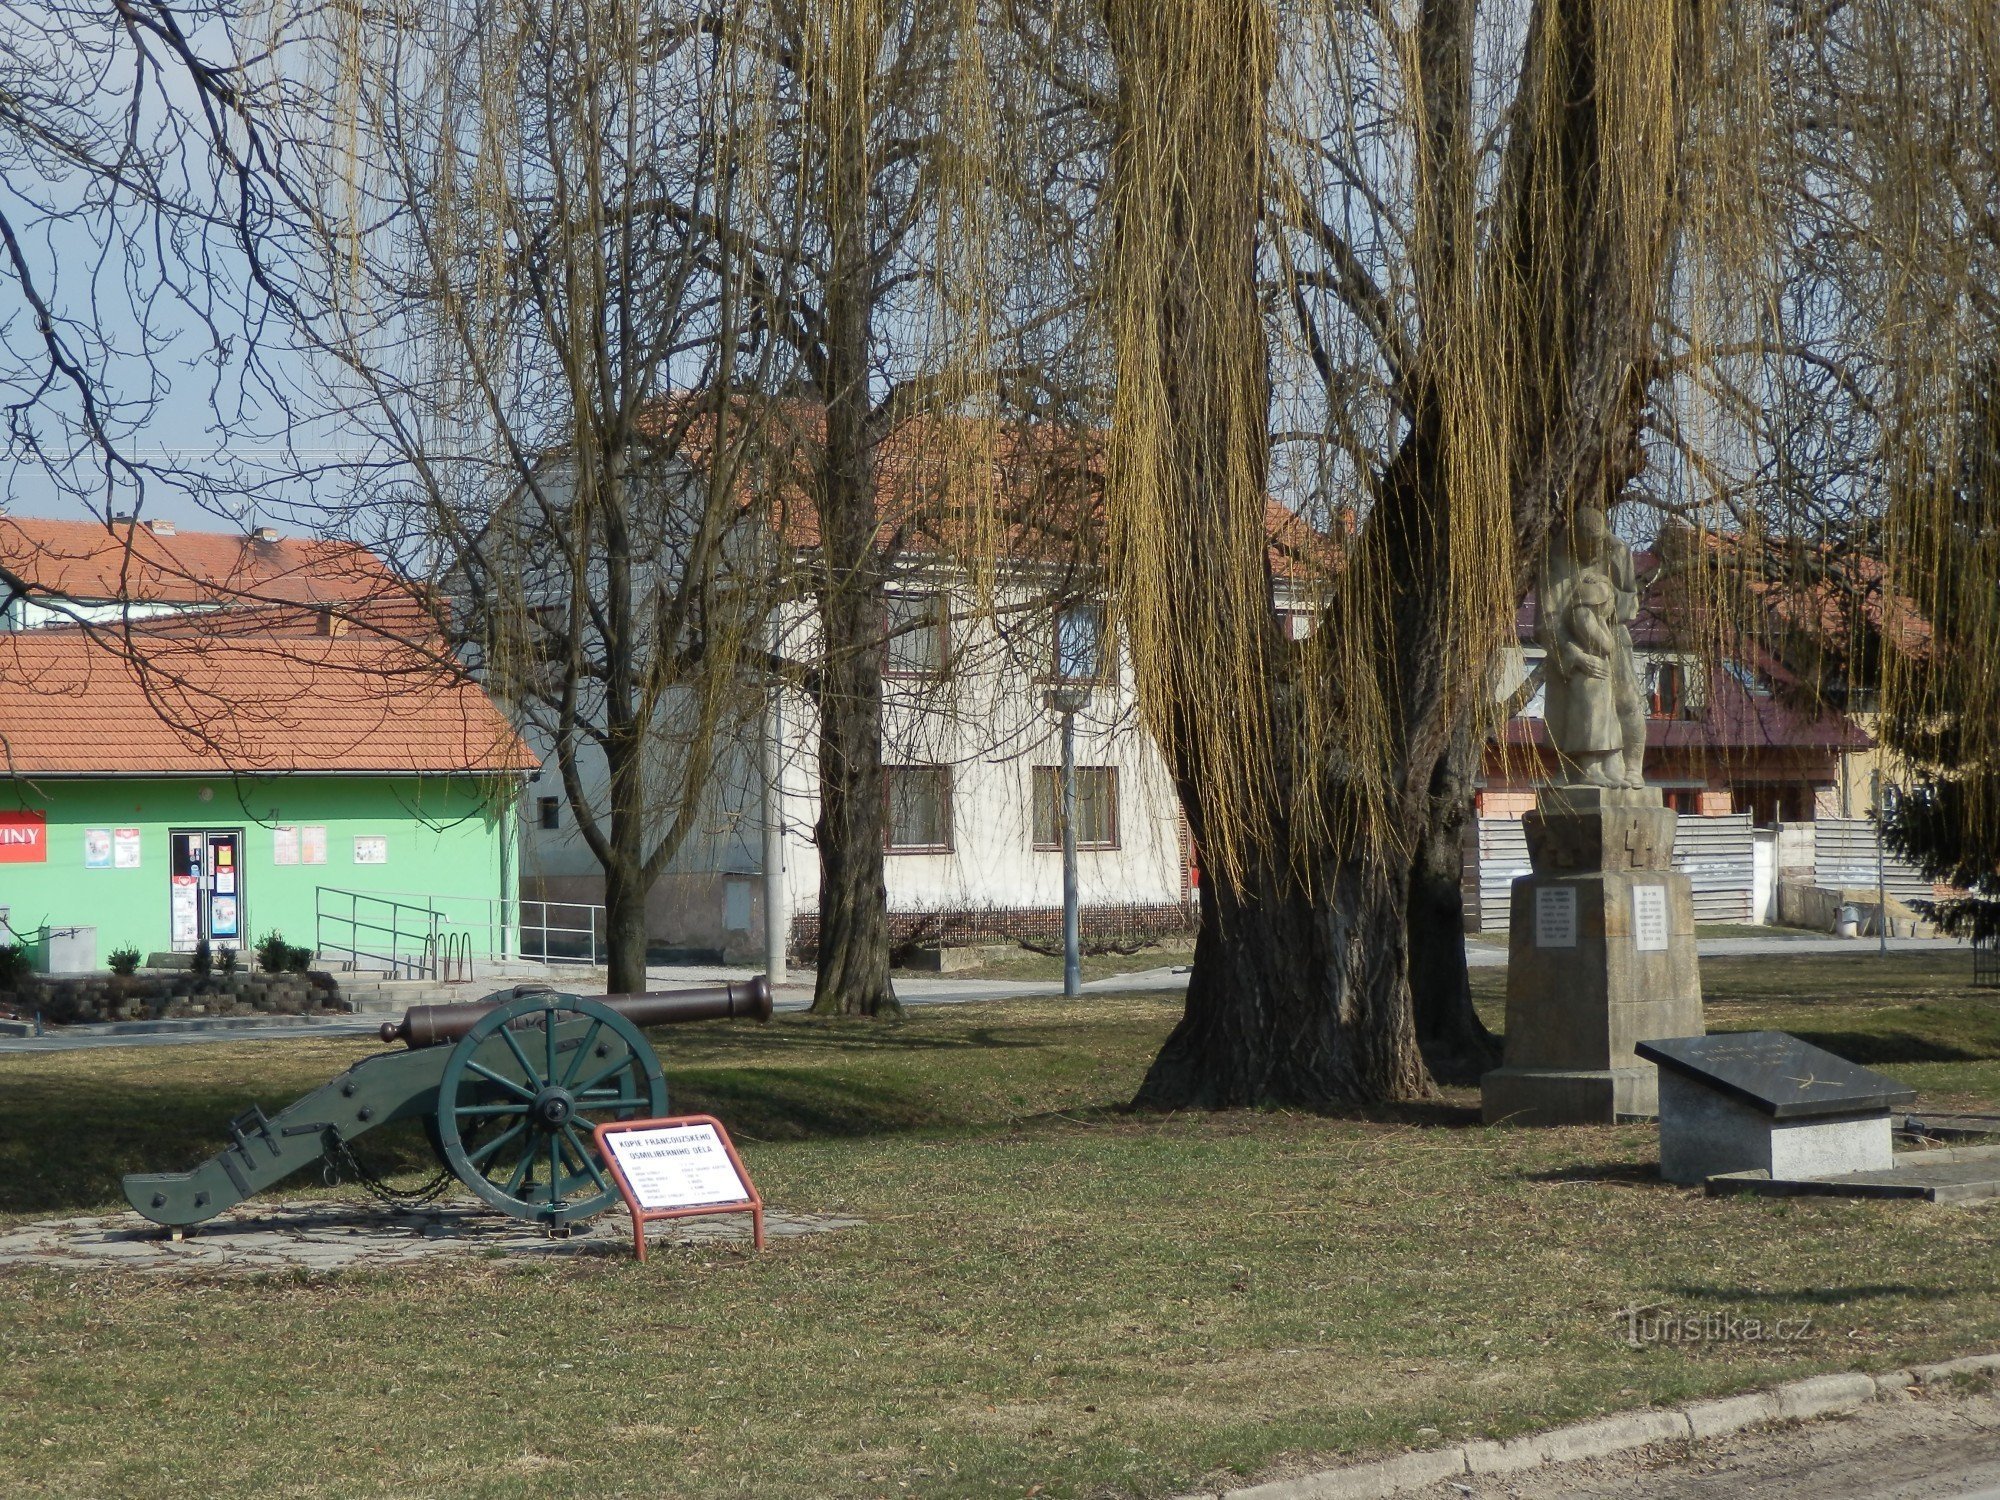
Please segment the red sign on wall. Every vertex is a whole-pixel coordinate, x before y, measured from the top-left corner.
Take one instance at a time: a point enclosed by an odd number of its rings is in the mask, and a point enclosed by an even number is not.
[[[0,811],[0,863],[41,863],[47,860],[46,814],[39,811]]]

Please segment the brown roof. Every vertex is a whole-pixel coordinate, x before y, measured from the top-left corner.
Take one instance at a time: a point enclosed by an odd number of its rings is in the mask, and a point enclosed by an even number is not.
[[[1068,426],[929,414],[901,422],[879,441],[874,452],[878,549],[968,555],[983,550],[1016,561],[1062,564],[1096,557],[1103,539],[1103,433]],[[788,546],[809,551],[821,545],[821,525],[811,474],[824,438],[824,408],[795,400],[772,403],[773,433],[759,448],[757,468],[779,481],[768,489],[774,525]],[[1265,518],[1272,572],[1281,579],[1323,575],[1337,563],[1338,543],[1282,502],[1267,498]],[[712,411],[690,411],[687,396],[659,402],[646,423],[655,435],[672,437],[691,463],[701,464],[712,449],[717,423]]]
[[[480,688],[450,661],[411,646],[361,634],[330,638],[256,634],[132,633],[130,652],[121,648],[127,637],[66,629],[0,633],[0,775],[224,775],[236,773],[431,772],[483,773],[534,769],[536,761]]]
[[[334,603],[377,597],[400,587],[380,557],[357,544],[282,537],[269,541],[242,534],[185,530],[160,524],[48,519],[0,514],[0,567],[40,593],[81,601]]]

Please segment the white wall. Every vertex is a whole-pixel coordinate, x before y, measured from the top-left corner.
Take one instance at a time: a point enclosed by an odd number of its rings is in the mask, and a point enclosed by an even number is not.
[[[885,763],[947,766],[952,780],[952,847],[949,853],[889,853],[884,857],[888,900],[892,912],[1054,909],[1061,904],[1061,852],[1032,847],[1032,767],[1060,765],[1059,719],[1043,703],[1049,681],[1047,624],[1025,586],[991,612],[976,611],[962,591],[954,598],[950,670],[943,679],[886,679]],[[1077,765],[1117,769],[1118,847],[1078,851],[1081,905],[1170,905],[1184,899],[1184,873],[1177,800],[1158,746],[1137,722],[1129,661],[1118,651],[1113,679],[1097,687],[1077,722]],[[762,744],[752,739],[725,754],[695,832],[679,852],[650,904],[656,940],[753,952],[762,932]],[[782,693],[781,809],[788,916],[817,911],[817,721],[807,696]],[[564,796],[551,745],[529,727],[526,736],[545,768],[524,790],[522,872],[527,893],[601,902],[601,874],[564,799],[555,832],[539,828],[538,798]],[[808,605],[789,610],[782,644],[796,655],[809,655],[814,626]],[[579,772],[594,802],[603,803],[603,758],[588,746],[579,752]],[[898,582],[900,590],[922,593],[942,586],[921,574]]]

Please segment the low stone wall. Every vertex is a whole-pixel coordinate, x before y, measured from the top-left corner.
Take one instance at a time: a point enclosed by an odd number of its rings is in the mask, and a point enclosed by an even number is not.
[[[0,990],[0,1007],[26,1020],[38,1016],[47,1024],[61,1025],[112,1021],[258,1014],[294,1015],[343,1013],[352,1008],[340,997],[335,979],[327,973],[210,975],[202,978],[185,971],[119,975],[107,973],[54,977],[32,976],[11,992]]]
[[[995,908],[983,909],[950,909],[923,911],[891,911],[888,916],[892,953],[905,962],[918,950],[1004,943],[1060,951],[1064,917],[1061,908]],[[1198,928],[1198,908],[1192,903],[1164,905],[1083,906],[1079,912],[1080,935],[1086,952],[1160,943],[1175,938],[1192,938]],[[793,916],[789,944],[793,959],[809,964],[816,958],[820,925],[816,911]]]

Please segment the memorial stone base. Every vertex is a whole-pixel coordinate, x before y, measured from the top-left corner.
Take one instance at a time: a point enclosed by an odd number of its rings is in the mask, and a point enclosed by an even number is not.
[[[1687,879],[1671,868],[1676,817],[1656,789],[1546,788],[1524,821],[1533,872],[1513,882],[1504,1063],[1482,1079],[1483,1116],[1487,1123],[1555,1125],[1653,1118],[1658,1114],[1658,1071],[1632,1050],[1640,1040],[1699,1035],[1704,1031],[1691,893]]]

